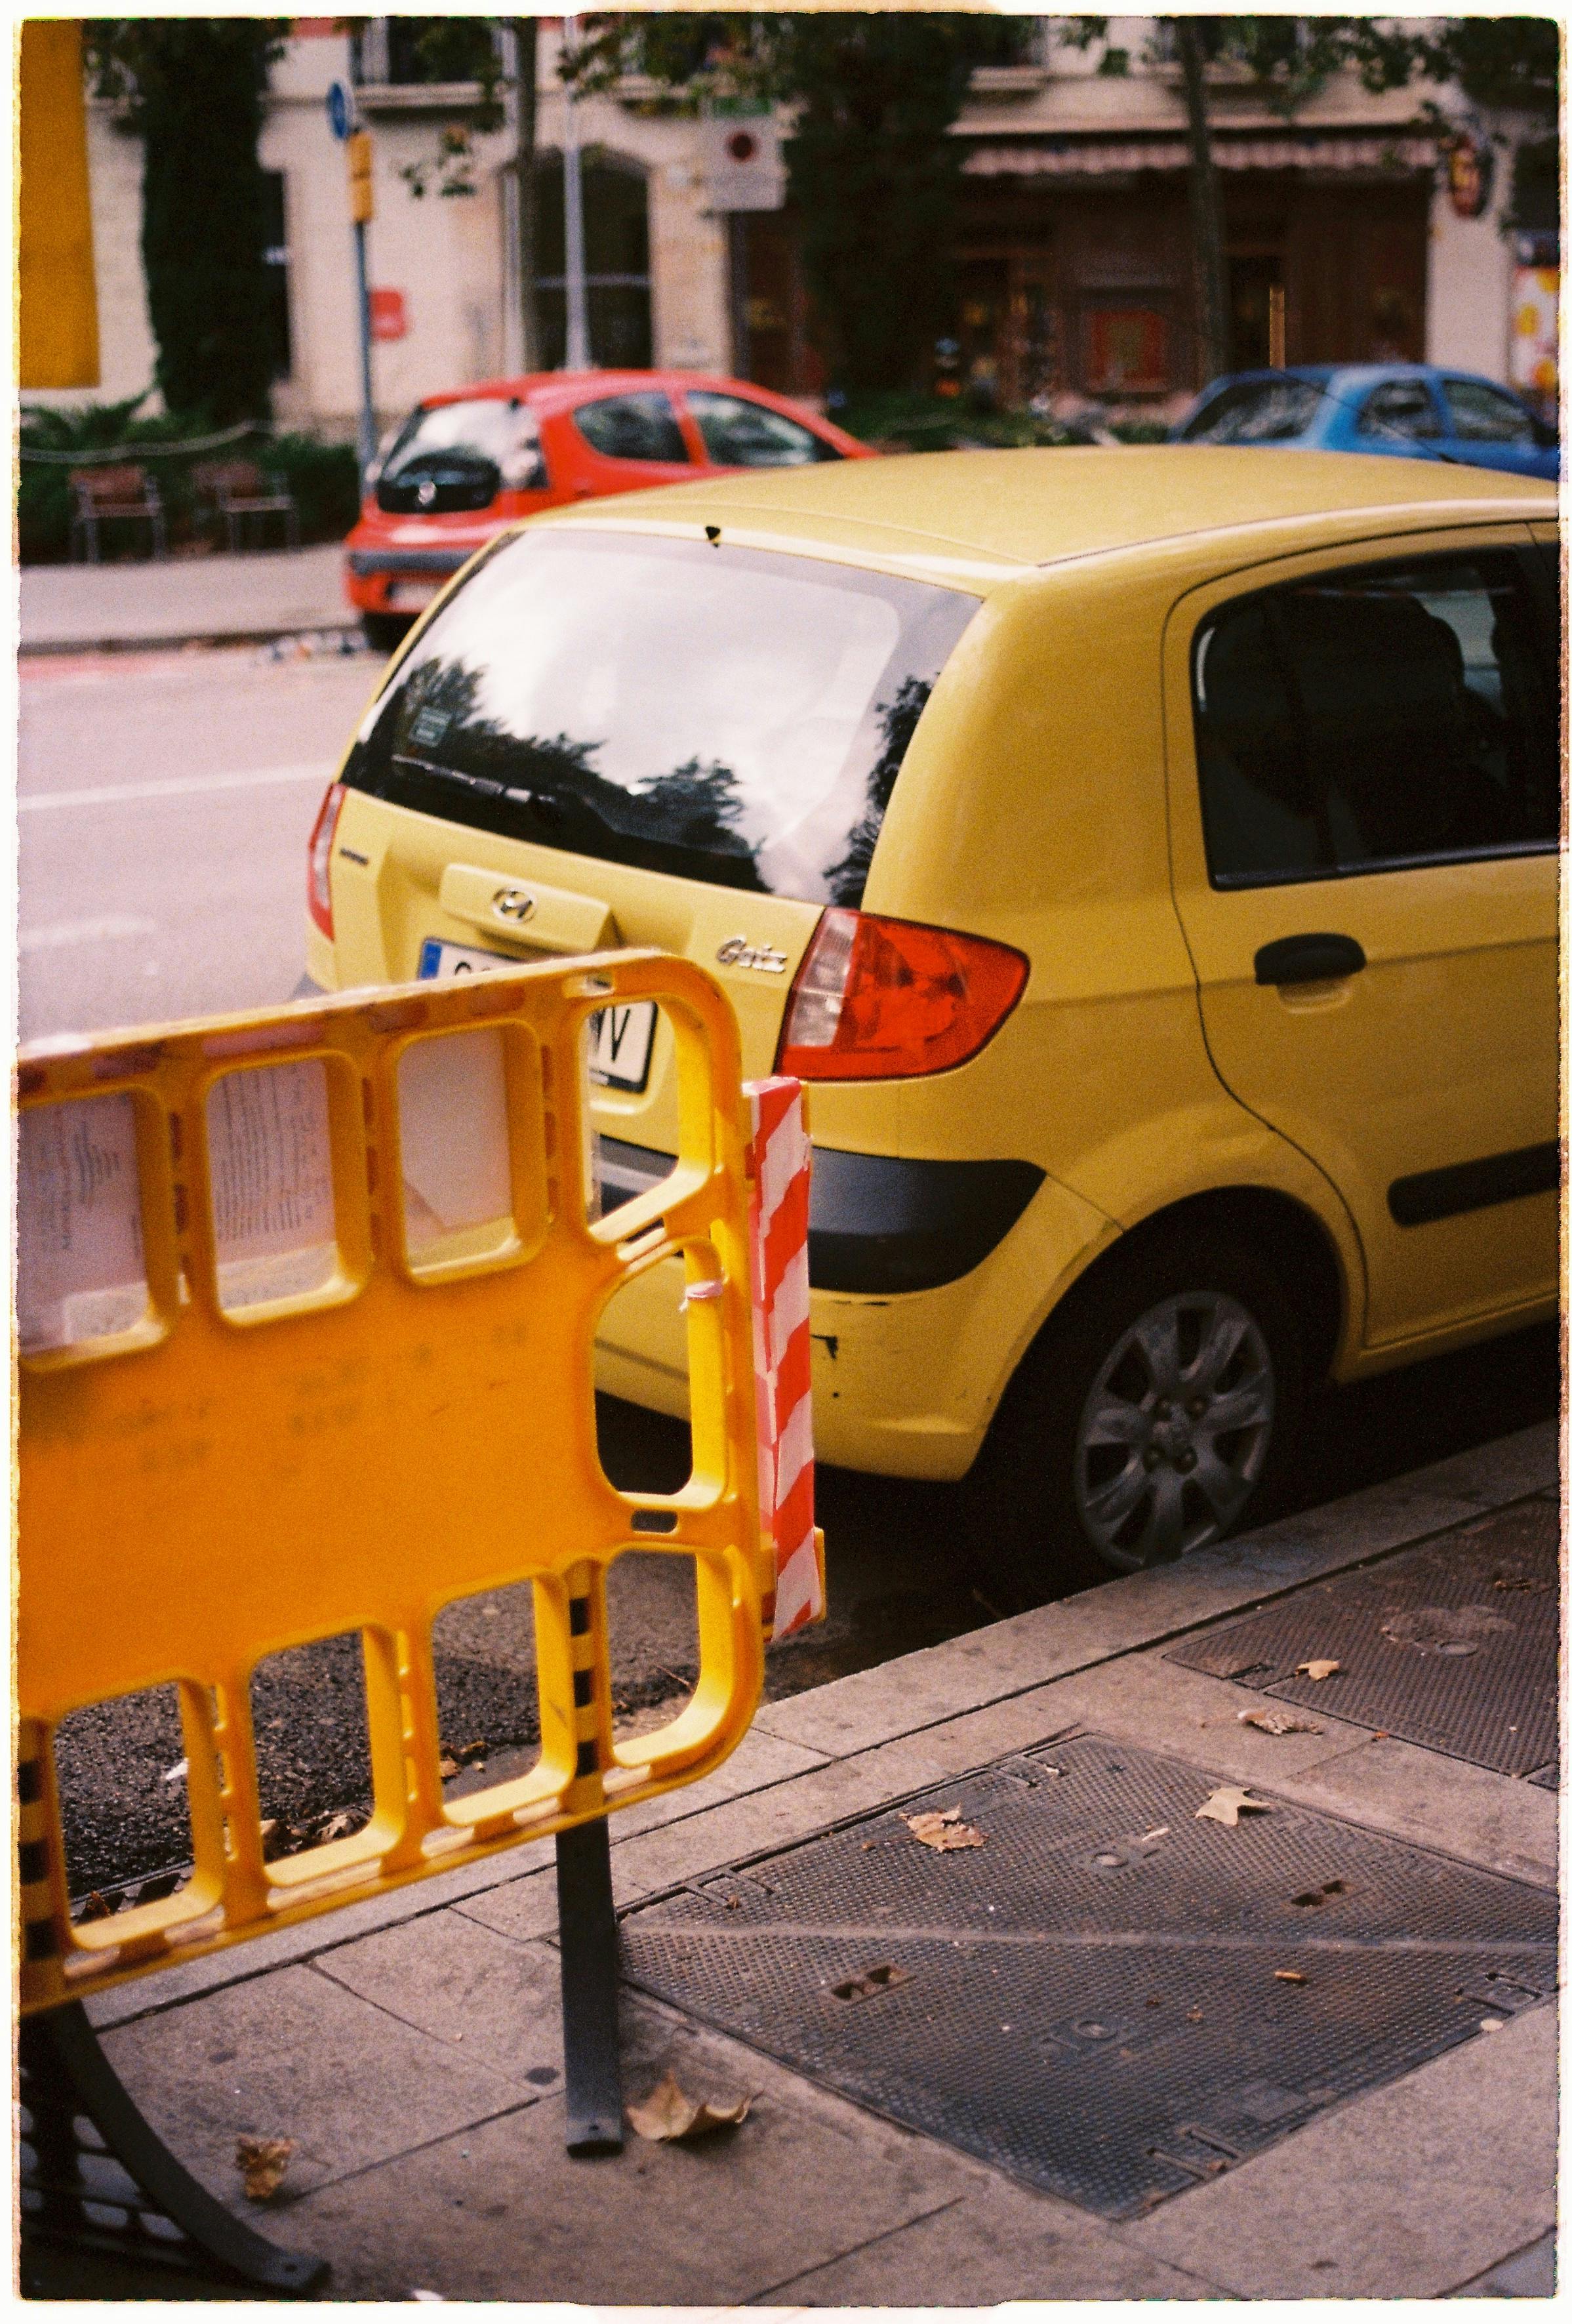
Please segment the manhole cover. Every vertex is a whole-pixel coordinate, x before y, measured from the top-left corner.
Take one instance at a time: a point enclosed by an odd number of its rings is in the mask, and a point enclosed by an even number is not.
[[[1167,1659],[1486,1767],[1555,1785],[1558,1741],[1558,1519],[1553,1505],[1539,1499],[1523,1502],[1371,1567],[1305,1587],[1259,1612],[1218,1626],[1171,1649]],[[1312,1657],[1336,1660],[1340,1669],[1319,1682],[1296,1674],[1296,1666]]]
[[[1082,1736],[992,1766],[893,1808],[633,1908],[622,1921],[625,1972],[636,1983],[854,2100],[1108,2217],[1126,2217],[1205,2180],[1287,2134],[1330,2102],[1382,2083],[1544,1997],[1554,1984],[1556,1904],[1549,1895],[1286,1804],[1228,1828],[1195,1817],[1217,1779],[1131,1748]],[[940,1853],[916,1840],[902,1815],[957,1808],[985,1845]]]

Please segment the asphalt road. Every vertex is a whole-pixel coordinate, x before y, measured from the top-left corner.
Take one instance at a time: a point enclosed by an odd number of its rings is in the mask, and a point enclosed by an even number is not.
[[[252,650],[23,661],[20,692],[20,1011],[24,1039],[269,1003],[288,997],[301,970],[306,843],[324,785],[378,674],[371,657],[271,661]],[[965,1488],[923,1487],[821,1471],[821,1517],[830,1547],[831,1618],[771,1653],[768,1692],[786,1694],[979,1625],[1056,1589],[1045,1573],[1004,1605],[976,1559],[975,1520]],[[1558,1409],[1558,1335],[1547,1326],[1328,1397],[1319,1416],[1298,1505],[1309,1507],[1542,1418]],[[73,1891],[106,1890],[178,1863],[188,1851],[179,1726],[170,1690],[153,1698],[75,1713],[58,1738]],[[367,1761],[354,1640],[300,1650],[258,1673],[253,1697],[265,1815],[277,1820],[279,1845],[314,1839],[332,1819],[363,1815]],[[448,1609],[437,1637],[439,1703],[457,1792],[495,1780],[533,1757],[532,1643],[527,1587]],[[682,1562],[651,1552],[614,1569],[611,1611],[615,1694],[624,1728],[672,1712],[696,1665],[690,1584]],[[654,1416],[605,1403],[602,1449],[612,1478],[652,1487],[681,1474],[684,1431]]]

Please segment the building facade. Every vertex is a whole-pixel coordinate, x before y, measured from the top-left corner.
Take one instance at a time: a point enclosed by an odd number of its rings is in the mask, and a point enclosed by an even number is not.
[[[979,71],[953,134],[964,152],[955,331],[962,374],[1006,404],[1071,395],[1167,411],[1199,386],[1183,100],[1154,19],[1109,19],[1107,34],[1131,60],[1117,78],[1040,18],[1026,61]],[[518,369],[520,337],[510,228],[515,183],[512,128],[473,133],[474,81],[432,81],[402,19],[297,19],[270,87],[262,150],[274,213],[270,275],[279,422],[351,436],[359,398],[358,327],[346,166],[325,115],[329,85],[354,78],[373,149],[373,392],[381,423],[391,423],[424,393]],[[1226,218],[1227,285],[1236,364],[1428,357],[1505,378],[1523,375],[1525,315],[1553,354],[1558,246],[1542,233],[1531,250],[1503,230],[1512,171],[1497,168],[1475,216],[1457,204],[1443,144],[1411,90],[1373,97],[1347,75],[1284,121],[1237,70],[1218,69],[1208,89]],[[574,106],[584,175],[591,337],[596,360],[733,372],[791,393],[814,397],[825,386],[789,208],[736,209],[714,125],[660,107],[651,88],[627,85]],[[88,105],[88,142],[103,400],[135,395],[152,381],[154,357],[140,260],[141,144],[111,106]],[[543,21],[538,56],[538,322],[546,363],[562,360],[562,151],[566,98],[556,73],[560,26]]]

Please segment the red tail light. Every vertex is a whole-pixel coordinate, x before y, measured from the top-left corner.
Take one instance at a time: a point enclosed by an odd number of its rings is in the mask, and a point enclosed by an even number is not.
[[[329,940],[334,935],[330,875],[331,853],[337,822],[345,794],[344,784],[336,782],[329,787],[324,798],[308,843],[308,901],[311,919]]]
[[[1024,990],[1030,964],[1021,954],[996,942],[913,923],[836,908],[825,911],[800,966],[787,1003],[777,1070],[809,1080],[924,1075],[959,1065],[977,1054],[998,1028]]]

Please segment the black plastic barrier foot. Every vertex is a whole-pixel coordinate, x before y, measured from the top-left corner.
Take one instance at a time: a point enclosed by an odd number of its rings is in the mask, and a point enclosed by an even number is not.
[[[52,2243],[183,2276],[231,2282],[280,2297],[308,2293],[321,2286],[330,2272],[326,2261],[279,2248],[231,2214],[187,2172],[152,2131],[115,2075],[78,2001],[23,2019],[17,2042],[22,2115],[20,2188],[23,2246]]]
[[[559,1831],[556,1841],[567,2124],[566,2149],[570,2155],[587,2156],[621,2153],[623,2144],[617,2008],[618,1937],[611,1888],[608,1824],[604,1817]]]

